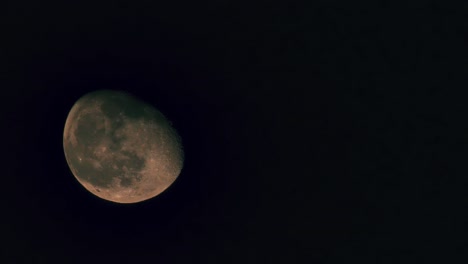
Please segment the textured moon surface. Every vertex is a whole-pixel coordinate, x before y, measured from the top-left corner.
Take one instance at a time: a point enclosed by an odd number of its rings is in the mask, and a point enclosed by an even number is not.
[[[143,201],[156,196],[168,188],[176,179],[182,170],[184,157],[180,137],[163,114],[150,105],[124,92],[108,90],[100,90],[85,95],[76,102],[70,111],[66,120],[63,137],[63,144],[66,160],[75,178],[90,192],[103,199],[119,203],[134,203]]]

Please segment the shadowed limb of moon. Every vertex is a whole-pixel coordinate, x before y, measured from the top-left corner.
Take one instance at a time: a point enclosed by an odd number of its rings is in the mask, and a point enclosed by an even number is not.
[[[74,176],[88,191],[103,199],[119,203],[134,203],[146,200],[158,195],[170,186],[176,179],[182,170],[184,157],[180,138],[163,114],[151,106],[126,93],[108,90],[100,90],[81,97],[73,106],[66,120],[63,138],[63,144],[66,160]]]

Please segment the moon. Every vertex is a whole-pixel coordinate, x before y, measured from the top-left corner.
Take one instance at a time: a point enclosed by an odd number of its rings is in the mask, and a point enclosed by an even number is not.
[[[81,185],[93,194],[103,199],[118,203],[136,203],[155,197],[167,189],[178,178],[183,166],[184,156],[180,137],[165,116],[154,107],[125,92],[109,90],[99,90],[87,94],[82,97],[73,105],[66,119],[63,136],[63,146],[66,160],[72,173]]]

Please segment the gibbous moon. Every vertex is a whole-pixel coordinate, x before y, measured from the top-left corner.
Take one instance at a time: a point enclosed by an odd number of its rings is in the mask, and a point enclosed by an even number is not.
[[[180,138],[164,115],[150,105],[124,92],[107,90],[99,90],[85,95],[78,100],[71,109],[66,120],[63,137],[63,144],[66,160],[74,176],[88,191],[103,199],[118,203],[136,203],[149,199],[158,195],[170,186],[176,179],[182,170],[184,156]]]

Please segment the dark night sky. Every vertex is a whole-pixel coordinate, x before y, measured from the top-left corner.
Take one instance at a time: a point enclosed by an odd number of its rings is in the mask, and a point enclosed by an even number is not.
[[[2,205],[0,219],[3,263],[444,263],[458,263],[466,253],[468,147],[467,60],[467,7],[425,3],[403,5],[337,1],[245,1],[140,1],[85,4],[81,1],[11,1],[0,6],[0,86],[3,90],[1,113],[4,137]],[[63,127],[69,110],[80,96],[97,89],[125,90],[151,103],[169,118],[182,137],[186,159],[183,171],[172,187],[156,198],[133,205],[120,205],[102,200],[88,193],[73,177],[65,160],[62,144]]]

